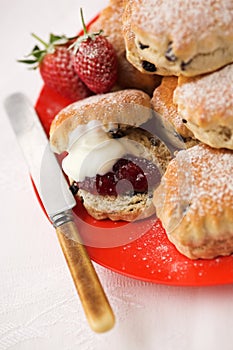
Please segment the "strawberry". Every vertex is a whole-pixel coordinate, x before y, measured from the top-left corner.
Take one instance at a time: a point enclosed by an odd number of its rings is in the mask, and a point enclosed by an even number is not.
[[[117,77],[117,57],[114,49],[111,43],[107,39],[106,37],[102,35],[103,32],[101,31],[97,33],[88,33],[86,26],[84,22],[82,10],[81,11],[81,16],[83,27],[84,35],[78,38],[75,43],[70,46],[74,48],[73,52],[74,56],[73,59],[74,67],[81,80],[87,85],[90,90],[97,94],[102,93],[108,92],[112,88],[116,81]]]
[[[91,94],[90,90],[86,86],[80,79],[76,72],[75,72],[72,60],[72,52],[68,49],[73,38],[67,38],[64,36],[56,36],[50,33],[50,39],[48,44],[34,34],[32,34],[34,38],[44,45],[44,49],[41,50],[38,46],[35,46],[31,53],[27,56],[30,58],[18,61],[24,63],[31,64],[33,69],[39,68],[41,76],[45,84],[73,102],[85,98]]]

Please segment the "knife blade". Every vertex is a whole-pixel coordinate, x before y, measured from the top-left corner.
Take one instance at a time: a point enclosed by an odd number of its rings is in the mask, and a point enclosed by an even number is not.
[[[40,122],[37,114],[34,108],[28,99],[24,94],[17,92],[7,97],[4,104],[7,114],[29,169],[30,174],[46,211],[56,230],[57,236],[63,252],[89,324],[92,329],[96,332],[105,332],[113,327],[115,320],[114,314],[92,263],[82,242],[73,218],[72,209],[76,204],[74,197],[69,189],[69,187],[54,153],[51,151],[48,139]]]
[[[153,122],[153,126],[150,131],[152,134],[157,136],[166,146],[169,150],[172,156],[174,156],[176,152],[186,149],[186,147],[183,138],[178,133],[175,129],[173,125],[161,115],[157,112],[153,110],[153,119],[152,117]]]
[[[160,114],[157,111],[153,110],[152,113],[152,118],[143,125],[141,127],[160,140],[166,147],[169,151],[173,158],[178,151],[186,149],[186,146],[183,138],[178,133],[173,125]]]

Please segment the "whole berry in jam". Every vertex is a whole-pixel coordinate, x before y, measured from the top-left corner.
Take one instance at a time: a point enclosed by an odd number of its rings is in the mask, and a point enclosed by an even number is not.
[[[78,183],[78,187],[87,191],[93,194],[108,195],[116,196],[125,194],[146,193],[150,190],[154,188],[160,182],[161,176],[160,172],[156,165],[144,158],[129,156],[128,157],[119,159],[114,165],[111,172],[101,175],[97,174],[96,177],[90,178],[86,177],[84,181]]]
[[[114,174],[115,173],[109,172],[107,174],[100,176],[102,175],[97,175],[96,178],[96,188],[98,193],[102,195],[111,195],[115,196],[117,195],[116,190],[116,186],[117,180]]]
[[[127,159],[121,159],[114,165],[113,169],[116,173],[118,180],[124,180],[122,179],[128,180],[132,185],[135,193],[136,192],[147,192],[148,188],[147,179],[143,171],[137,163]]]

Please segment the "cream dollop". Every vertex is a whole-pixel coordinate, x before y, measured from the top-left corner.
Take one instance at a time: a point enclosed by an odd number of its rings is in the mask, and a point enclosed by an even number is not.
[[[97,174],[103,175],[111,170],[116,161],[121,158],[126,154],[132,154],[139,157],[143,151],[140,144],[139,144],[134,141],[130,140],[126,137],[115,139],[110,138],[106,132],[99,126],[82,133],[72,145],[67,156],[63,159],[62,166],[64,171],[69,177],[78,182],[83,180],[87,177],[93,177]]]

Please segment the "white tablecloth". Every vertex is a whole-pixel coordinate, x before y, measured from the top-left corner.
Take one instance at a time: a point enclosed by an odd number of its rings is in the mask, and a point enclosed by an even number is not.
[[[0,0],[1,55],[0,74],[0,96],[1,100],[0,133],[1,152],[0,157],[0,196],[1,237],[0,252],[0,350],[10,349],[15,350],[72,350],[76,349],[89,350],[121,349],[126,350],[171,350],[175,349],[204,350],[232,349],[233,337],[233,286],[201,287],[176,287],[147,283],[128,278],[94,264],[116,315],[116,325],[112,330],[104,334],[95,334],[89,329],[53,228],[49,223],[39,205],[31,185],[27,169],[3,108],[2,102],[9,93],[19,90],[26,93],[34,103],[42,85],[39,73],[30,71],[16,61],[33,47],[34,41],[29,33],[34,32],[46,39],[50,32],[72,35],[80,29],[79,8],[83,7],[86,19],[91,19],[99,10],[106,5],[108,1],[74,0],[42,0],[38,1],[32,0],[10,1]]]

